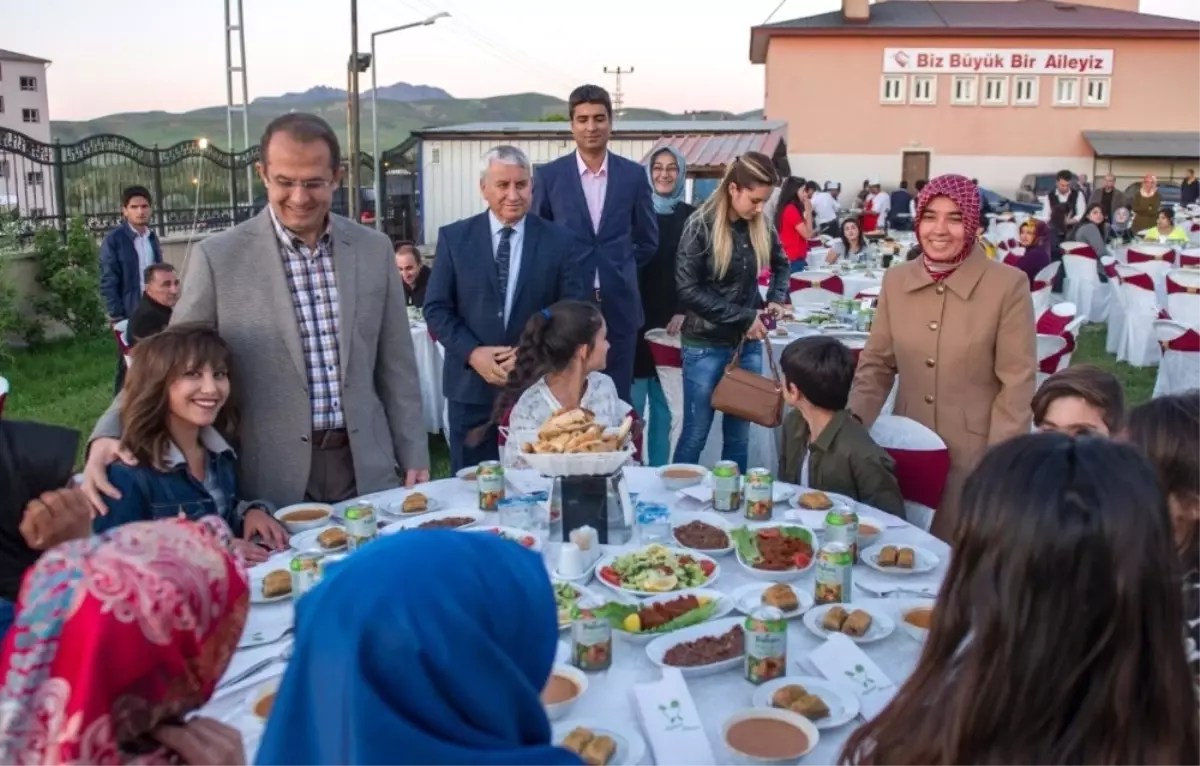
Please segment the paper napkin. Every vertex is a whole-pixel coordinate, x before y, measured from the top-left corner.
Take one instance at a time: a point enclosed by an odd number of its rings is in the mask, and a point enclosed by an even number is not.
[[[786,512],[785,517],[791,520],[798,521],[811,528],[820,531],[823,527],[826,511],[791,508]],[[904,528],[910,526],[907,522],[889,513],[858,503],[857,511],[861,514],[873,517],[884,523],[889,528]]]
[[[238,645],[239,650],[276,642],[292,629],[294,619],[294,609],[291,600],[269,604],[257,605],[251,610]]]
[[[674,668],[663,668],[661,681],[634,685],[633,690],[643,728],[658,766],[715,766],[716,760],[689,689],[680,671]]]
[[[898,687],[853,641],[841,634],[831,634],[825,643],[809,654],[808,660],[822,675],[831,681],[852,688],[861,702],[861,714],[867,721],[879,714],[896,693]]]

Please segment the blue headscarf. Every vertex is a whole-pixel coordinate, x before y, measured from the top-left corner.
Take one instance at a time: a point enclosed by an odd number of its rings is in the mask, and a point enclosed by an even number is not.
[[[651,157],[646,169],[647,177],[651,187],[653,203],[656,213],[666,215],[673,213],[679,202],[683,201],[685,195],[686,175],[686,164],[683,156],[674,146],[667,146],[655,152]],[[655,189],[653,180],[652,167],[655,157],[665,151],[669,152],[674,156],[679,168],[679,173],[676,179],[675,187],[671,195],[667,196],[660,195]]]
[[[539,695],[549,677],[557,647],[557,611],[542,558],[492,534],[427,529],[382,537],[328,572],[326,578],[297,604],[295,650],[278,691],[257,757],[257,764],[581,764],[574,754],[551,745],[551,729]]]

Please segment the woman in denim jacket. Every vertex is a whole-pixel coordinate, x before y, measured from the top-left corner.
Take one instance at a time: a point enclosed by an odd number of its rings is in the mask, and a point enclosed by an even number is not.
[[[107,499],[108,513],[96,518],[93,531],[100,532],[125,523],[161,518],[221,516],[239,538],[236,545],[250,563],[267,559],[267,550],[251,541],[257,536],[268,548],[283,549],[289,540],[286,531],[270,514],[270,505],[261,501],[241,502],[237,494],[236,455],[222,433],[231,435],[237,414],[230,400],[232,388],[229,372],[229,349],[216,331],[201,324],[176,325],[138,344],[124,390],[122,446],[137,460],[131,465],[116,461],[108,470],[109,479],[120,492],[120,500]]]

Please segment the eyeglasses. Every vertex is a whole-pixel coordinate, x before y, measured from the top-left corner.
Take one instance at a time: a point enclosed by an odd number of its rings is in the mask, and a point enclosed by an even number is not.
[[[290,191],[297,188],[302,188],[308,191],[321,191],[333,185],[334,181],[323,179],[311,179],[298,181],[289,179],[277,178],[269,179],[269,185],[276,188]]]

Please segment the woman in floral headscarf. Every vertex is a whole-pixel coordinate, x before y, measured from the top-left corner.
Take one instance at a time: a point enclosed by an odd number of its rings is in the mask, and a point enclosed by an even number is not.
[[[1157,177],[1147,173],[1138,192],[1132,195],[1130,207],[1133,217],[1130,227],[1132,231],[1155,227],[1162,200],[1157,184]]]
[[[207,718],[183,719],[207,702],[229,662],[244,627],[248,606],[248,583],[243,565],[230,551],[230,530],[214,516],[195,522],[177,519],[127,524],[101,535],[63,544],[44,554],[27,574],[18,599],[16,622],[4,641],[0,667],[0,764],[152,764],[245,762],[238,731]]]
[[[871,334],[860,356],[849,407],[869,427],[879,415],[895,383],[898,387],[893,413],[916,420],[936,432],[947,444],[951,468],[932,525],[933,533],[947,540],[953,528],[962,482],[990,445],[1029,431],[1037,362],[1033,310],[1028,281],[1024,273],[987,258],[975,239],[981,213],[977,187],[963,176],[945,175],[932,180],[919,194],[915,224],[922,255],[885,273]]]

